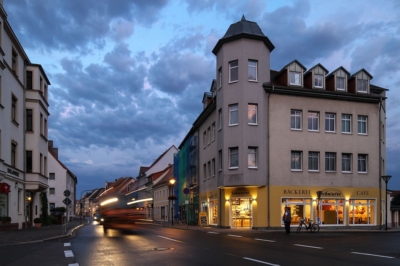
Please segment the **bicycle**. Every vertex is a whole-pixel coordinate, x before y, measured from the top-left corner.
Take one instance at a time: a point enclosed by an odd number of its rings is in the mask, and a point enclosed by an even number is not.
[[[319,232],[320,228],[318,224],[318,223],[313,222],[313,220],[309,220],[308,225],[307,224],[305,220],[306,219],[300,219],[300,223],[297,229],[297,233],[299,233],[304,225],[304,226],[307,231],[310,230],[310,232]]]

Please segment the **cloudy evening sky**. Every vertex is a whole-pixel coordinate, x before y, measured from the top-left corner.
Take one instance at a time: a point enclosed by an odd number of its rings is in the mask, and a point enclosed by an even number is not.
[[[307,1],[227,0],[223,1],[205,0],[101,0],[4,0],[4,7],[8,15],[9,22],[31,61],[42,65],[51,83],[49,87],[49,137],[59,149],[59,159],[78,177],[77,198],[83,190],[104,187],[105,182],[121,177],[137,177],[140,166],[149,166],[158,156],[172,145],[178,147],[202,109],[202,97],[204,92],[209,91],[212,79],[216,77],[215,68],[215,57],[211,51],[230,25],[240,20],[243,14],[247,20],[256,22],[276,47],[271,56],[271,69],[278,70],[296,58],[308,69],[319,62],[331,72],[342,65],[352,74],[364,67],[373,77],[372,84],[389,89],[387,109],[387,173],[393,176],[388,185],[390,189],[400,189],[400,0],[345,0],[327,1],[311,0]]]

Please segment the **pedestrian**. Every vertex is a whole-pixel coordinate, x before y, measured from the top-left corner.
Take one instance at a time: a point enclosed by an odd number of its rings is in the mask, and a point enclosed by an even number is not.
[[[290,211],[290,207],[285,207],[285,209],[283,217],[283,221],[285,226],[286,234],[290,234],[291,215]]]

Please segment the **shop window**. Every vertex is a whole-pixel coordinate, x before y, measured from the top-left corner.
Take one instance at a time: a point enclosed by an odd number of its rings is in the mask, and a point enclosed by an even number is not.
[[[289,207],[291,211],[291,216],[292,218],[291,225],[299,225],[299,223],[300,219],[304,218],[307,222],[311,220],[313,220],[312,205],[312,200],[309,198],[284,198],[282,199],[281,208],[281,213],[280,220],[282,218],[284,213],[285,207]]]
[[[339,225],[344,223],[344,212],[345,200],[343,199],[325,199],[321,201],[318,207],[318,209],[320,214],[321,223],[325,225]]]
[[[354,200],[350,199],[349,202],[348,217],[348,221],[349,225],[365,225],[374,224],[376,223],[375,204],[375,200],[363,199],[365,200],[358,199]]]
[[[209,208],[210,213],[209,214],[210,220],[210,224],[212,224],[216,225],[218,222],[218,209],[217,200],[210,200],[209,205],[210,203],[210,210]]]
[[[242,227],[251,227],[252,225],[252,199],[250,198],[232,198],[231,201],[231,225],[233,228]]]

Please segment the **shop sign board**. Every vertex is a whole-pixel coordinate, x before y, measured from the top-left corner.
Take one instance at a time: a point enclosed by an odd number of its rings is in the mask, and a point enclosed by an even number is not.
[[[250,191],[244,188],[240,188],[233,190],[231,195],[233,196],[231,197],[250,197]]]
[[[199,225],[202,226],[207,226],[207,213],[205,212],[200,212],[199,215]]]

